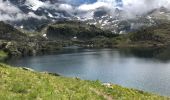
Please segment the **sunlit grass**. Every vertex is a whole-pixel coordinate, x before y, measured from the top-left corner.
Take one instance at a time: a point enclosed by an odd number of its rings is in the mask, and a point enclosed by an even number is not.
[[[24,70],[20,68],[13,68],[9,66],[4,64],[0,64],[0,100],[105,100],[103,99],[111,98],[115,100],[167,100],[168,98],[163,97],[151,94],[136,90],[124,88],[116,85],[114,85],[108,88],[109,87],[104,86],[98,81],[88,81],[82,80],[75,78],[66,78],[66,77],[50,75],[46,73],[41,73]]]

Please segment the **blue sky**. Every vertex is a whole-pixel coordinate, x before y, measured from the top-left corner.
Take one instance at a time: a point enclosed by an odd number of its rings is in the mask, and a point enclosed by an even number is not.
[[[93,3],[98,1],[96,0],[76,0],[77,2],[81,4],[82,3]]]
[[[67,3],[75,5],[88,4],[94,3],[98,1],[103,1],[104,2],[109,0],[65,0]],[[122,0],[115,0],[116,3],[117,1],[117,6],[123,6]],[[110,0],[112,1],[114,0]]]
[[[70,4],[77,5],[85,4],[85,3],[89,4],[90,3],[94,3],[98,1],[96,0],[64,0]]]

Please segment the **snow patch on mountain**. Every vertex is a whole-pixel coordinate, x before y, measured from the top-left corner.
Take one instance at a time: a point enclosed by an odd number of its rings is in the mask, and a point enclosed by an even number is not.
[[[31,9],[35,11],[40,7],[44,6],[45,4],[45,3],[38,0],[26,0],[25,4],[31,8]]]

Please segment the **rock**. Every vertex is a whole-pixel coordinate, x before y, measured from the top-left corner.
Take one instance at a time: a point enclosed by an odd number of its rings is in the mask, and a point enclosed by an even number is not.
[[[110,83],[103,83],[102,85],[106,86],[107,87],[111,88],[112,84]]]
[[[75,77],[76,80],[80,80],[80,78],[79,77]]]
[[[46,72],[41,72],[44,74],[48,74],[54,76],[60,76],[60,75],[56,73]]]
[[[30,71],[34,72],[34,70],[30,68],[24,67],[20,68],[27,71]]]

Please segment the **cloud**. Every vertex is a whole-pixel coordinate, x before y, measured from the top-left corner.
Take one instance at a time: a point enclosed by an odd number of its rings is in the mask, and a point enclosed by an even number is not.
[[[122,10],[123,12],[122,18],[135,18],[136,16],[145,14],[150,11],[157,8],[164,7],[170,10],[170,0],[90,0],[94,2],[90,2],[89,4],[89,0],[62,0],[63,3],[68,3],[65,5],[70,5],[67,7],[60,7],[60,9],[63,9],[71,13],[77,13],[78,18],[79,17],[86,18],[91,18],[93,17],[93,13],[99,8],[105,8],[105,10],[107,10],[109,14],[115,16],[115,9],[118,8]],[[81,5],[75,7],[74,5],[74,7],[71,5],[77,1],[77,2],[84,1]],[[65,8],[70,8],[68,9]],[[68,10],[70,9],[71,9],[72,10]]]
[[[44,6],[46,4],[44,2],[37,0],[26,0],[25,4],[29,6],[31,8],[36,11],[38,8]]]
[[[103,7],[107,7],[109,5],[107,3],[103,2],[95,2],[97,3],[90,4],[86,4],[80,5],[77,9],[81,11],[89,11],[96,10],[98,8]]]
[[[139,15],[141,15],[145,14],[150,11],[152,11],[152,10],[157,8],[164,7],[170,10],[170,0],[98,0],[98,1],[92,4],[83,4],[78,7],[79,10],[86,11],[94,11],[98,8],[104,7],[107,8],[108,12],[109,13],[114,16],[115,14],[115,9],[118,8],[122,10],[123,12],[123,16],[126,16],[126,18],[133,18]]]
[[[32,18],[30,17],[35,18],[40,20],[41,19],[46,19],[46,17],[44,16],[39,16],[33,13],[34,12],[29,12],[27,15],[26,20],[28,18]]]
[[[0,20],[13,20],[15,18],[15,19],[19,19],[23,17],[22,16],[20,13],[21,13],[20,9],[19,9],[13,5],[11,4],[9,3],[11,2],[6,1],[8,2],[4,2],[1,0],[0,3]],[[13,16],[14,18],[12,18]]]
[[[146,13],[156,8],[162,7],[163,6],[167,8],[168,9],[170,9],[170,0],[57,0],[57,2],[53,3],[47,2],[49,1],[44,2],[39,0],[26,0],[26,2],[24,4],[34,11],[35,11],[40,8],[51,9],[59,10],[63,10],[67,12],[71,15],[83,18],[91,18],[93,17],[93,13],[99,8],[103,8],[109,12],[107,13],[109,13],[114,16],[115,14],[115,9],[118,8],[122,9],[124,14],[123,15],[127,17],[125,18],[132,18],[138,15],[141,15]],[[22,9],[18,8],[17,6],[13,4],[8,1],[0,0],[0,20],[4,20],[4,21],[8,20],[12,21],[17,20],[21,20],[26,19],[31,17],[39,19],[44,19],[47,18],[43,16],[39,16],[33,13],[32,11],[28,13],[22,12]],[[120,3],[122,4],[117,4]]]
[[[45,17],[36,15],[32,12],[30,12],[27,14],[26,14],[23,12],[17,7],[8,1],[6,1],[0,0],[0,21],[11,21],[22,20],[27,19],[33,17],[31,18],[41,19],[45,19]]]
[[[69,12],[73,12],[74,10],[72,6],[68,4],[60,4],[57,9],[62,10],[68,11]]]
[[[147,12],[157,8],[163,7],[167,7],[165,8],[169,9],[169,6],[168,6],[170,2],[169,0],[123,0],[123,5],[124,3],[123,10],[131,14],[135,15],[139,15],[147,13]]]

